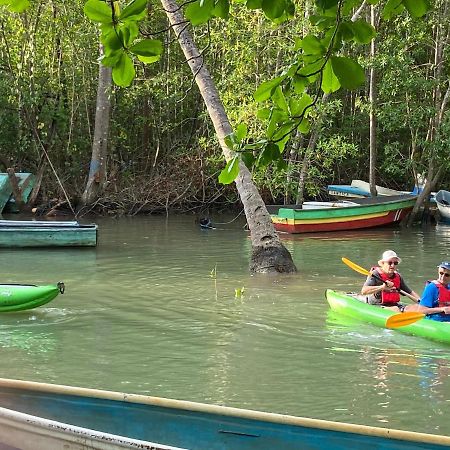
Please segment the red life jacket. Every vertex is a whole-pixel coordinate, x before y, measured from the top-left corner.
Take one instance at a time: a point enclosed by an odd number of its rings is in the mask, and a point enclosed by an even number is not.
[[[438,289],[438,293],[439,291],[438,297],[439,307],[441,307],[450,306],[450,290],[446,288],[443,284],[436,280],[434,280],[430,282],[433,283]]]
[[[400,302],[400,295],[398,291],[400,288],[401,278],[398,272],[394,272],[394,277],[392,278],[387,274],[381,271],[376,268],[372,269],[372,271],[375,275],[377,277],[383,280],[383,282],[389,281],[393,283],[396,291],[389,292],[385,291],[381,291],[381,300],[382,300],[381,304],[387,306],[391,305],[395,305]]]

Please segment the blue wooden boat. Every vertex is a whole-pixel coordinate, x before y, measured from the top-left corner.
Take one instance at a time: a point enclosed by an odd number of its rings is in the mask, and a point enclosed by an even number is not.
[[[91,247],[97,245],[97,234],[98,228],[96,224],[81,224],[76,221],[40,221],[34,220],[24,221],[0,220],[0,247],[68,247]]]
[[[366,449],[400,450],[440,450],[450,448],[450,437],[311,419],[161,398],[15,380],[0,379],[0,448],[30,450],[97,449],[135,449],[246,450],[293,450],[306,449],[323,450]]]

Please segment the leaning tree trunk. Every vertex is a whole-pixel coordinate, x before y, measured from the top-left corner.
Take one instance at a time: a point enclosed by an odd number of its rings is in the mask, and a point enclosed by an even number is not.
[[[111,101],[112,69],[99,63],[99,76],[97,92],[96,109],[94,132],[91,161],[88,179],[81,201],[81,207],[91,204],[97,199],[99,194],[103,189],[106,182],[106,169],[107,147],[110,118]],[[102,46],[100,46],[100,54],[103,54]]]
[[[261,197],[252,180],[251,174],[245,165],[241,162],[239,166],[240,171],[235,183],[243,206],[250,231],[252,247],[252,252],[250,266],[250,271],[256,273],[291,273],[297,270],[290,254],[282,244],[274,228],[269,214]],[[203,59],[187,29],[188,25],[181,11],[180,7],[175,0],[161,0],[162,5],[173,29],[183,52],[190,67],[215,129],[224,157],[228,161],[234,156],[232,151],[225,145],[225,137],[232,133],[232,128],[212,78],[204,63]]]

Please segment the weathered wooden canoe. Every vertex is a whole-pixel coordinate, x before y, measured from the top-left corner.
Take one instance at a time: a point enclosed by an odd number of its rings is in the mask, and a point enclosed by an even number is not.
[[[418,196],[405,194],[397,196],[388,196],[360,199],[354,198],[354,206],[349,205],[333,207],[325,207],[321,209],[297,209],[296,205],[280,206],[268,206],[275,229],[282,232],[293,233],[321,232],[360,229],[390,225],[400,222],[412,209]]]
[[[12,196],[13,189],[10,182],[9,177],[7,173],[0,173],[0,213],[5,212],[17,212],[14,200]],[[30,194],[34,185],[35,179],[34,175],[30,173],[16,173],[15,175],[17,178],[19,188],[22,190],[22,199],[25,203],[27,201]]]
[[[384,328],[388,318],[397,313],[391,310],[377,306],[374,306],[358,300],[358,295],[327,289],[325,295],[331,309],[337,313],[379,326]],[[396,331],[429,339],[450,344],[450,323],[437,321],[429,319],[423,319],[409,325],[396,328]]]
[[[12,312],[25,310],[35,308],[46,304],[53,300],[59,293],[64,293],[65,287],[64,282],[59,282],[54,285],[43,285],[39,286],[35,285],[15,284],[0,284],[0,312]]]
[[[96,224],[81,224],[75,221],[18,221],[0,220],[0,247],[52,247],[56,246],[60,247],[73,246],[80,247],[93,246],[97,246],[97,234],[98,228]]]
[[[119,449],[164,449],[217,450],[281,450],[315,449],[339,450],[356,448],[394,450],[441,450],[450,447],[450,437],[311,419],[146,396],[14,380],[0,379],[0,449],[44,450]]]
[[[439,211],[440,217],[443,222],[450,223],[450,192],[445,190],[442,190],[438,191],[435,197],[436,203]]]

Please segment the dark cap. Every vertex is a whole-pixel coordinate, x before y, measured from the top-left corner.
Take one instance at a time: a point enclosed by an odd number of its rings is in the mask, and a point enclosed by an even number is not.
[[[443,268],[450,271],[450,261],[445,261],[441,263],[440,264],[440,265],[436,267],[440,268]]]

